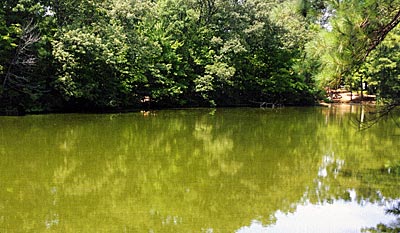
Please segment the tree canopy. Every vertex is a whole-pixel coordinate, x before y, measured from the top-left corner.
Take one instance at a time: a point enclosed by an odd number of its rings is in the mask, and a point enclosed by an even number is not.
[[[261,102],[302,105],[314,103],[325,86],[349,85],[353,88],[368,80],[371,92],[378,93],[381,97],[398,103],[399,78],[398,25],[400,18],[399,0],[336,1],[332,0],[262,0],[229,1],[215,0],[150,0],[136,1],[108,0],[99,2],[91,0],[5,0],[0,10],[0,110],[15,109],[26,111],[79,110],[140,107],[145,97],[150,98],[154,107],[207,106],[233,106]]]

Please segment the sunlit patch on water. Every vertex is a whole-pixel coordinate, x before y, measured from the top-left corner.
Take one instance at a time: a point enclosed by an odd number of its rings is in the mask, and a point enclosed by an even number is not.
[[[301,205],[297,207],[296,211],[293,213],[286,214],[280,211],[275,212],[275,217],[277,220],[275,224],[266,226],[258,221],[251,222],[250,225],[240,228],[236,233],[255,233],[259,232],[274,233],[318,233],[322,232],[327,233],[360,233],[362,228],[369,227],[373,227],[380,223],[387,224],[396,221],[396,216],[390,215],[385,213],[386,209],[391,207],[396,201],[388,201],[384,204],[366,203],[358,203],[354,201],[348,201],[340,200],[333,203],[319,205],[311,204]]]

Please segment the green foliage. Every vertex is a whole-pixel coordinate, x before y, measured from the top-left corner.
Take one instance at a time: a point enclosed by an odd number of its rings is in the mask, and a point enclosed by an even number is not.
[[[129,77],[131,68],[128,60],[129,48],[126,43],[126,38],[120,26],[115,23],[104,25],[93,24],[87,27],[69,28],[62,34],[57,34],[53,42],[53,55],[56,61],[60,64],[61,68],[55,85],[67,99],[71,97],[77,99],[81,98],[88,101],[87,103],[93,103],[97,106],[117,106],[124,101],[132,87]]]
[[[9,111],[16,113],[40,104],[36,101],[42,96],[43,86],[40,67],[40,62],[37,55],[37,44],[40,39],[40,23],[46,21],[44,8],[36,1],[23,0],[25,1],[4,1],[0,14],[0,79],[1,83],[0,90],[0,112]]]
[[[186,13],[187,9],[184,4],[180,10],[179,6],[179,2],[166,1],[159,4],[163,4],[159,8],[153,7],[151,13],[156,15],[146,17],[139,25],[138,36],[147,49],[141,54],[140,61],[142,65],[143,74],[146,78],[145,88],[145,92],[151,95],[155,101],[171,100],[176,99],[187,89],[186,75],[189,71],[185,56],[179,52],[185,49],[184,43],[190,41],[184,41],[183,35],[188,23],[192,19]],[[169,11],[179,11],[175,14],[169,15]],[[177,18],[169,18],[172,17],[181,17],[180,20]]]
[[[369,90],[377,92],[383,101],[388,101],[396,103],[400,103],[400,33],[400,28],[398,27],[392,31],[377,49],[370,54],[365,63],[360,70],[360,74],[365,81],[369,84]]]
[[[27,110],[34,109],[38,110],[94,107],[100,109],[106,108],[137,107],[141,105],[140,99],[149,95],[154,106],[241,105],[259,101],[289,104],[311,104],[325,85],[337,86],[343,83],[359,86],[361,77],[387,100],[397,95],[397,72],[398,57],[395,44],[385,45],[386,51],[372,53],[367,65],[359,69],[370,47],[376,43],[376,34],[394,15],[392,5],[384,1],[377,4],[373,1],[310,1],[306,0],[268,1],[255,0],[239,1],[205,0],[158,0],[131,1],[115,0],[98,1],[90,0],[12,0],[6,0],[0,10],[0,80],[3,84],[0,89],[3,108],[9,105],[20,105]],[[39,38],[25,47],[27,38]],[[23,59],[35,62],[27,66]],[[390,51],[390,57],[381,56]]]
[[[398,22],[398,8],[396,8],[400,3],[397,1],[377,1],[373,0],[363,1],[348,0],[350,1],[327,1],[325,13],[329,17],[324,26],[325,30],[321,30],[317,37],[309,43],[307,50],[311,56],[317,58],[320,64],[316,79],[321,86],[326,86],[337,87],[341,84],[346,84],[352,87],[359,86],[366,78],[370,79],[371,72],[366,73],[365,68],[360,68],[366,60],[379,60],[376,53],[370,54],[381,42],[385,43],[385,38],[387,34]],[[375,82],[378,78],[384,82],[393,78],[381,77],[376,77],[368,81]]]

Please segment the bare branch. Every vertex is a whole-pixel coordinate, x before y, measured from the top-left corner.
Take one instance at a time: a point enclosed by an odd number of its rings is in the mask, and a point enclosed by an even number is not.
[[[15,51],[15,55],[10,62],[3,82],[3,88],[5,88],[11,77],[19,77],[21,76],[14,73],[20,73],[24,70],[30,70],[36,63],[37,59],[30,50],[32,46],[40,40],[40,34],[36,33],[37,25],[33,23],[33,18],[22,28],[22,33],[19,39],[19,43]]]
[[[383,119],[389,117],[395,108],[396,109],[399,105],[400,104],[396,102],[392,102],[380,107],[376,110],[368,110],[365,116],[365,119],[361,120],[356,120],[356,121],[359,126],[360,130],[365,130],[372,127],[373,126]]]

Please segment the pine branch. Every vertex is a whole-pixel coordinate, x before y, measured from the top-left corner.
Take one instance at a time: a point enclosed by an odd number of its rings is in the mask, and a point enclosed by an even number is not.
[[[372,33],[372,41],[367,49],[365,54],[362,60],[363,62],[367,58],[371,51],[375,49],[385,38],[389,32],[397,26],[400,22],[400,10],[398,10],[398,11],[391,21],[387,24]],[[369,24],[368,22],[364,22],[361,26],[362,28],[366,28]]]

